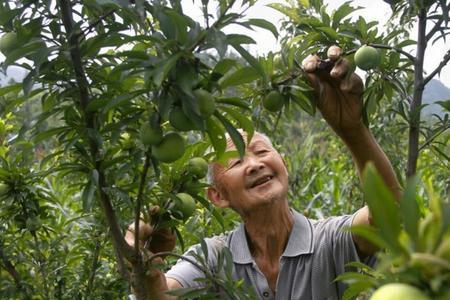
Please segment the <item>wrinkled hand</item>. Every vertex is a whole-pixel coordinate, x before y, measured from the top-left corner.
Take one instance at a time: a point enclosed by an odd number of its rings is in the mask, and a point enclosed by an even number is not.
[[[303,68],[307,77],[315,91],[318,101],[317,105],[324,118],[333,129],[340,135],[344,135],[348,132],[359,128],[363,125],[362,118],[362,113],[363,103],[362,99],[363,89],[363,83],[360,77],[352,72],[348,61],[340,56],[341,50],[338,46],[331,46],[327,54],[330,59],[325,62],[315,55],[308,56],[303,62]]]
[[[146,247],[150,252],[155,253],[170,251],[174,249],[176,242],[176,237],[170,228],[161,228],[155,231],[151,225],[140,220],[139,227],[139,247],[142,248]],[[129,225],[128,229],[125,235],[125,240],[130,246],[134,247],[135,239],[135,226],[134,222]]]

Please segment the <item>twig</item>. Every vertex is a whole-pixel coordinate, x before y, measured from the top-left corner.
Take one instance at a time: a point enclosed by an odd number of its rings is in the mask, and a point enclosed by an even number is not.
[[[376,48],[393,50],[405,56],[414,63],[416,63],[416,58],[412,55],[405,51],[399,48],[394,47],[386,45],[380,44],[369,43],[366,45]],[[351,49],[353,50],[346,51],[343,55],[343,56],[352,54],[353,53],[357,51],[357,49]]]
[[[448,129],[450,128],[449,126],[446,126],[432,136],[427,140],[424,143],[418,150],[419,152],[421,151],[434,141],[437,137]]]
[[[282,110],[280,110],[277,116],[276,121],[274,125],[274,127],[272,133],[273,134],[274,134],[277,128],[282,114]]]
[[[195,261],[182,255],[177,254],[172,252],[167,251],[165,252],[161,252],[153,255],[149,257],[148,261],[151,263],[152,260],[159,257],[172,256],[186,261],[190,263],[203,272],[208,279],[212,281],[215,285],[221,286],[223,290],[230,298],[231,299],[235,299],[233,295],[229,292],[228,288],[223,286],[223,284],[204,267],[199,264]]]
[[[116,9],[113,9],[111,10],[103,15],[102,15],[94,22],[90,24],[87,28],[83,29],[83,31],[75,35],[75,38],[78,39],[81,35],[85,35],[86,36],[93,28],[97,26],[100,22],[116,12]]]
[[[233,6],[236,1],[237,0],[232,0],[226,8],[221,16],[214,22],[212,26],[206,29],[206,31],[203,31],[201,35],[199,37],[194,43],[188,50],[188,52],[191,52],[195,50],[195,48],[201,44],[207,36],[207,32],[208,32],[216,28],[220,23],[223,19],[223,18],[226,14],[227,11]]]
[[[139,244],[139,232],[140,214],[142,202],[143,193],[146,181],[146,178],[150,164],[150,151],[146,152],[145,160],[143,168],[141,175],[137,198],[136,197],[135,212],[135,223],[134,228],[135,242],[134,240],[135,251],[136,255],[138,255],[140,251]]]
[[[95,277],[98,266],[97,267],[98,263],[101,245],[100,237],[97,237],[93,255],[92,265],[91,266],[91,270],[86,290],[85,298],[86,300],[90,299],[91,292],[93,287]]]
[[[47,298],[49,299],[50,294],[49,289],[49,287],[47,279],[47,274],[45,269],[44,266],[46,259],[39,246],[40,244],[35,231],[31,231],[30,233],[32,234],[35,245],[35,249],[37,253],[37,260],[39,268],[39,271],[42,277],[44,287],[44,291]]]
[[[444,56],[442,61],[440,63],[436,68],[436,69],[431,72],[424,80],[424,85],[426,85],[436,74],[440,72],[445,65],[449,62],[450,58],[450,49],[449,49]]]
[[[13,279],[18,290],[21,290],[21,282],[22,280],[20,275],[17,271],[15,267],[11,262],[5,255],[3,251],[3,245],[1,241],[0,242],[0,258],[6,270],[10,275]]]
[[[434,25],[432,29],[426,35],[426,40],[429,41],[440,28],[440,27],[444,20],[442,17],[438,19],[438,20]],[[443,5],[441,6],[442,12],[441,16],[446,15],[448,15],[448,13],[450,9],[450,5],[444,6],[446,5]]]
[[[428,32],[426,36],[426,39],[428,42],[439,29],[443,21],[443,18],[440,18],[434,25],[432,29]]]

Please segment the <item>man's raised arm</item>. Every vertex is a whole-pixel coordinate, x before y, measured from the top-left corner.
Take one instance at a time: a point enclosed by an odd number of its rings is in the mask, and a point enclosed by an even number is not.
[[[364,86],[360,77],[351,72],[348,61],[340,57],[341,49],[333,45],[328,52],[328,56],[336,60],[324,62],[316,56],[309,56],[303,63],[304,70],[317,95],[318,101],[318,108],[326,121],[347,146],[350,151],[360,177],[366,165],[369,161],[373,163],[387,185],[396,197],[400,198],[400,187],[391,163],[369,130],[362,121],[363,95]],[[369,255],[375,252],[377,248],[360,237],[354,234],[353,239],[361,255]],[[367,206],[357,212],[352,225],[370,224],[371,220],[369,210]]]

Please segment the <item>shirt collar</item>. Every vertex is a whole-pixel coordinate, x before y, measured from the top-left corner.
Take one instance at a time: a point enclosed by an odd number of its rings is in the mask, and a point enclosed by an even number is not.
[[[292,209],[294,221],[293,227],[285,250],[282,256],[287,257],[294,257],[300,255],[313,253],[313,229],[311,224],[305,216]],[[246,236],[244,224],[240,224],[230,237],[229,245],[233,258],[234,263],[243,264],[248,264],[254,262],[250,252]]]

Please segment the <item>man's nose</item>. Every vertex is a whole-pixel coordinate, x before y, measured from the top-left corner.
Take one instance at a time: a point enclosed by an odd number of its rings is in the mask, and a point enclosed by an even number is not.
[[[252,174],[259,171],[260,169],[264,168],[264,165],[257,157],[253,156],[248,156],[246,159],[246,173],[248,174]]]

